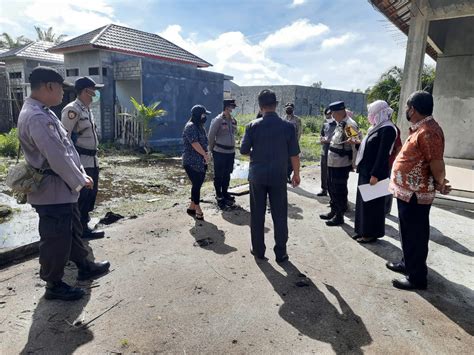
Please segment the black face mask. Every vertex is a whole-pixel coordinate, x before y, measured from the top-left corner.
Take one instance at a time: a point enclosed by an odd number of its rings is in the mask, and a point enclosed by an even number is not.
[[[406,112],[406,119],[410,122],[411,121],[411,117],[409,116],[408,109]]]
[[[293,109],[289,108],[287,108],[286,111],[286,113],[290,115],[294,112]]]
[[[204,124],[207,120],[207,116],[202,117],[204,118],[201,117],[201,123]]]

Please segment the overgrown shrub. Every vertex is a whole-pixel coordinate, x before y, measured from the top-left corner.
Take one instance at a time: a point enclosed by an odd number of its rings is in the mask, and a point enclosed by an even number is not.
[[[8,133],[0,134],[0,155],[3,156],[12,157],[16,157],[18,152],[19,142],[19,140],[17,134],[17,129],[13,127]]]
[[[363,115],[354,115],[353,119],[356,121],[360,129],[364,135],[366,134],[368,129],[370,128],[370,124],[368,121],[367,117]]]
[[[323,122],[323,117],[321,116],[301,116],[302,123],[303,127],[303,133],[311,134],[318,134],[320,133]]]

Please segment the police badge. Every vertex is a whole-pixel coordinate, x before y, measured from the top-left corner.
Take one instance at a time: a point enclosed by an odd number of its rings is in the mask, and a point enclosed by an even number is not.
[[[71,119],[75,119],[77,117],[77,113],[74,111],[70,110],[69,112],[68,110],[68,118]]]

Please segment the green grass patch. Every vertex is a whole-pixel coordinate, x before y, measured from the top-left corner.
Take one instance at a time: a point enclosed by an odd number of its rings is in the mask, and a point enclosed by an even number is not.
[[[0,155],[8,157],[16,157],[18,153],[19,143],[19,141],[16,128],[12,128],[8,133],[0,134]]]

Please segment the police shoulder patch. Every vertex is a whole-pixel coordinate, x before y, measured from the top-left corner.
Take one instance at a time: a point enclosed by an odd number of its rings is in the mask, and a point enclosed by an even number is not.
[[[69,110],[68,113],[68,118],[71,119],[75,119],[77,117],[77,113],[75,111],[71,110]]]

